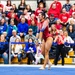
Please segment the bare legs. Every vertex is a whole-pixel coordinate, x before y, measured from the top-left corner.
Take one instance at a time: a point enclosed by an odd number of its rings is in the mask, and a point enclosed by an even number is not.
[[[52,64],[49,62],[49,51],[52,45],[53,39],[50,37],[48,37],[44,45],[44,53],[45,51],[44,55],[45,53],[45,58],[44,63],[42,67],[39,69],[45,69],[45,68],[48,63],[49,67],[49,69]]]

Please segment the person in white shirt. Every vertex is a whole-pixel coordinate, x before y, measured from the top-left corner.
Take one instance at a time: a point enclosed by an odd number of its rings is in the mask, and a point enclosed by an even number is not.
[[[22,44],[20,44],[20,40],[21,39],[17,38],[16,37],[15,44],[12,44],[12,48],[11,55],[11,62],[14,57],[18,57],[18,62],[21,62],[22,52]]]
[[[64,44],[65,42],[68,43],[72,43],[70,44],[74,43],[74,42],[70,36],[68,36],[68,32],[66,31],[64,31],[64,38],[65,36],[64,40]],[[69,57],[68,54],[68,52],[72,49],[70,45],[66,45],[65,43],[64,48],[65,46],[64,50],[65,49],[66,56]]]

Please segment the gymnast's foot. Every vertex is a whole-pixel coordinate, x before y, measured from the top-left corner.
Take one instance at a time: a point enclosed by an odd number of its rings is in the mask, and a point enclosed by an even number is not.
[[[41,70],[44,70],[46,68],[42,66],[43,67],[38,68]]]
[[[52,63],[50,62],[48,62],[48,70],[50,70],[52,65]]]

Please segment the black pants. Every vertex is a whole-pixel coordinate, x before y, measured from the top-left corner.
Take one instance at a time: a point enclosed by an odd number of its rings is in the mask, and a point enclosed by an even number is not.
[[[35,62],[35,58],[33,54],[31,53],[27,53],[27,55],[28,59],[27,64],[31,64],[29,63],[32,62],[34,60]]]
[[[62,62],[62,65],[64,65],[64,51],[65,53],[64,49],[64,45],[57,45],[56,52],[56,56],[54,62],[55,65],[57,65],[58,59],[61,53]]]

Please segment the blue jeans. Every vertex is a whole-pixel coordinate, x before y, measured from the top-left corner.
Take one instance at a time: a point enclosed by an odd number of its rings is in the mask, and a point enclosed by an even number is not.
[[[0,54],[0,57],[3,58],[4,62],[4,64],[8,64],[9,62],[8,58],[8,54],[4,55],[4,53],[2,54]]]
[[[18,62],[22,61],[21,60],[22,54],[17,54]],[[13,53],[12,55],[11,53],[11,62],[14,57]]]

